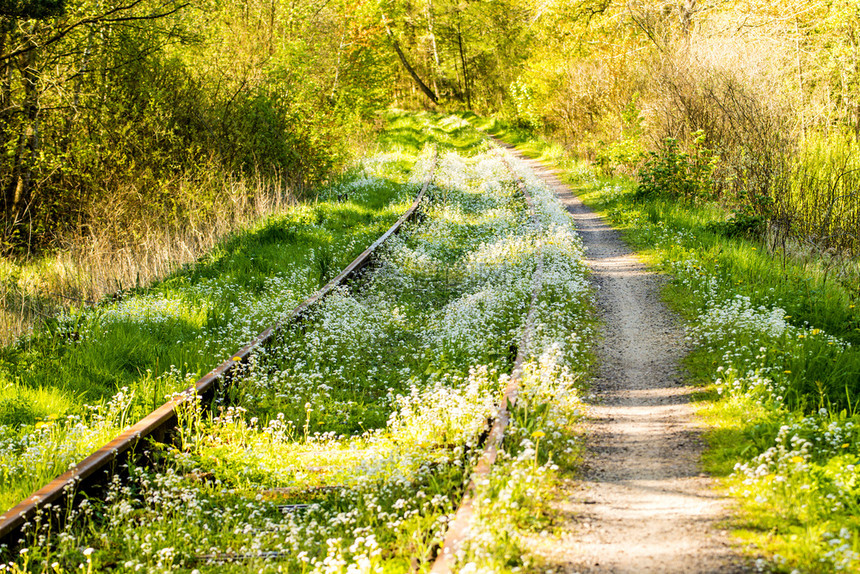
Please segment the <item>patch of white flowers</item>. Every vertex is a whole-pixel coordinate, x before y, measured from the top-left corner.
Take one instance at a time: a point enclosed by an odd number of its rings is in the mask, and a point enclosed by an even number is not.
[[[505,449],[510,477],[504,505],[539,492],[542,477],[555,471],[555,459],[576,455],[577,445],[571,430],[581,411],[576,387],[587,359],[585,344],[592,335],[586,309],[590,299],[580,243],[562,206],[535,180],[525,182],[535,201],[537,217],[531,218],[513,177],[496,151],[482,145],[483,152],[469,159],[450,152],[441,157],[422,217],[383,247],[378,259],[361,280],[339,290],[309,312],[302,322],[286,327],[272,346],[253,355],[231,393],[238,403],[214,412],[211,419],[199,411],[184,416],[183,449],[169,447],[159,455],[163,468],[157,472],[132,469],[130,479],[114,479],[101,522],[89,520],[87,536],[69,525],[49,552],[66,566],[112,563],[118,570],[155,572],[211,568],[228,561],[236,571],[290,571],[322,574],[380,572],[389,560],[428,562],[434,555],[478,455],[480,439],[497,410],[497,403],[522,334],[540,257],[544,260],[543,286],[535,315],[535,329],[523,380],[522,411],[511,427],[516,444]],[[445,131],[468,127],[456,118],[445,121]],[[90,556],[80,554],[84,543],[96,549]],[[535,423],[547,437],[533,437]],[[553,451],[551,462],[533,463]]]
[[[490,476],[479,484],[475,499],[475,518],[471,526],[469,543],[464,555],[459,557],[461,572],[482,572],[515,571],[529,565],[522,542],[524,517],[539,521],[543,504],[555,482],[560,463],[569,466],[576,462],[580,449],[576,426],[585,410],[579,394],[583,376],[588,364],[588,345],[594,335],[587,313],[593,303],[587,277],[581,238],[574,232],[569,214],[553,193],[515,158],[509,158],[533,199],[537,220],[532,222],[535,256],[543,258],[539,297],[516,404],[511,410],[512,415],[502,450]]]
[[[133,328],[156,333],[170,332],[172,325],[192,325],[198,332],[195,340],[175,341],[190,353],[205,357],[205,361],[222,360],[253,339],[265,328],[279,320],[318,285],[313,268],[318,254],[312,253],[308,261],[296,262],[288,271],[264,277],[259,288],[251,292],[235,277],[203,278],[167,292],[159,290],[141,294],[127,294],[124,298],[103,304],[85,314],[66,314],[59,316],[55,334],[77,345],[107,343],[114,337],[122,337],[124,329]],[[52,415],[35,424],[0,424],[0,486],[4,493],[4,510],[84,458],[134,421],[129,413],[143,414],[170,394],[189,386],[201,373],[193,372],[186,366],[171,366],[157,378],[149,371],[142,371],[137,381],[100,403],[81,406],[74,414]],[[412,162],[414,157],[400,152],[367,159],[361,165],[358,173],[342,182],[355,190],[367,190],[391,180],[394,164]],[[425,177],[432,155],[428,148],[420,157],[409,182],[402,186],[396,202],[412,198]],[[311,208],[298,206],[293,210],[299,219],[312,212]],[[347,243],[334,247],[347,251],[354,250],[354,238]],[[315,221],[307,221],[306,229],[323,229]]]

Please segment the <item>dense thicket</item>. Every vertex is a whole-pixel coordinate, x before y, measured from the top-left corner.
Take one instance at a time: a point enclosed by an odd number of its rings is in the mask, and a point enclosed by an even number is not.
[[[213,174],[249,174],[276,178],[293,189],[322,179],[345,158],[345,136],[389,98],[390,63],[380,57],[378,23],[360,2],[316,2],[187,0],[6,1],[0,5],[0,181],[3,193],[3,237],[8,247],[50,241],[59,233],[95,225],[112,225],[121,218],[123,231],[133,230],[139,221],[192,216],[195,212],[217,209],[216,186],[194,185],[201,180],[211,183]]]

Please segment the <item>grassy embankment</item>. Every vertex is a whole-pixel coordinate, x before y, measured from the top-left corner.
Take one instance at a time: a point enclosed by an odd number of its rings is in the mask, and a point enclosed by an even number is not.
[[[5,509],[84,456],[124,426],[131,423],[220,362],[336,274],[399,216],[411,200],[415,187],[405,183],[425,142],[434,141],[451,150],[457,142],[441,128],[432,126],[422,118],[394,114],[380,139],[379,153],[364,160],[337,183],[320,191],[317,202],[299,204],[230,237],[197,263],[184,268],[151,287],[122,292],[96,306],[78,308],[65,315],[47,319],[33,336],[0,350],[0,442],[0,508]]]
[[[475,535],[466,557],[474,571],[500,572],[519,569],[526,562],[519,534],[547,524],[536,511],[551,491],[559,464],[574,464],[579,450],[573,430],[579,415],[578,387],[588,358],[590,295],[579,241],[569,226],[569,216],[548,190],[532,179],[525,179],[537,207],[532,217],[503,160],[475,131],[457,117],[430,117],[435,137],[446,144],[423,215],[386,246],[371,270],[312,309],[305,322],[285,328],[270,347],[255,353],[243,375],[235,379],[229,408],[204,414],[190,401],[182,412],[178,444],[149,446],[159,464],[131,470],[129,478],[117,478],[105,500],[89,500],[71,512],[55,531],[47,519],[35,524],[10,569],[22,572],[48,565],[56,572],[109,567],[119,571],[212,569],[220,571],[403,572],[427,570],[476,460],[479,442],[509,376],[535,286],[540,289],[521,393],[503,451],[488,483],[479,486]],[[536,281],[536,271],[542,258],[546,272]],[[427,171],[426,152],[417,171]]]
[[[588,166],[567,158],[561,148],[491,121],[483,126],[533,156],[558,166],[585,202],[622,230],[627,241],[650,262],[673,278],[664,293],[667,302],[684,318],[694,349],[685,359],[691,384],[697,386],[696,405],[707,427],[706,435],[709,445],[703,461],[704,469],[720,478],[721,487],[738,502],[732,525],[737,536],[768,557],[761,567],[779,571],[849,571],[860,567],[860,365],[860,290],[849,265],[838,278],[830,264],[801,251],[772,251],[765,240],[727,234],[728,211],[714,203],[674,201],[658,197],[636,200],[635,182],[624,178],[608,179],[596,177]]]

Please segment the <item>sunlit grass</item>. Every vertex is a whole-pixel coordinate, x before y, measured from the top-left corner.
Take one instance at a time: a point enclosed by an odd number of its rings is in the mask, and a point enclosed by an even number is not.
[[[0,380],[7,381],[0,410],[7,468],[0,483],[0,508],[7,508],[94,450],[123,427],[92,418],[123,387],[127,422],[134,422],[234,352],[328,280],[377,237],[405,210],[416,190],[406,183],[419,149],[400,148],[382,159],[372,158],[322,193],[320,200],[268,218],[221,243],[194,266],[187,267],[145,290],[125,292],[94,307],[84,307],[46,320],[41,332],[0,351]],[[91,426],[95,429],[84,440],[74,428]],[[50,422],[52,430],[49,436],[35,426]],[[34,456],[36,452],[58,452],[57,456]]]
[[[580,416],[579,391],[588,362],[593,323],[581,243],[571,230],[569,217],[548,190],[526,177],[538,211],[533,222],[506,166],[482,141],[457,118],[436,118],[435,129],[454,133],[451,146],[462,151],[443,153],[429,200],[420,217],[384,248],[373,268],[314,308],[304,322],[285,328],[271,347],[256,352],[228,392],[231,406],[206,412],[191,400],[181,412],[176,443],[147,445],[154,468],[131,468],[128,478],[117,476],[104,501],[91,500],[66,519],[63,533],[43,545],[37,524],[14,568],[31,559],[69,569],[109,567],[120,571],[216,569],[220,571],[389,572],[427,571],[465,486],[488,423],[494,415],[523,331],[539,257],[546,266],[522,392],[494,483],[503,487],[486,494],[525,519],[553,485],[558,465],[574,465],[580,451],[574,428]],[[509,523],[483,521],[468,556],[484,566],[503,562],[517,568],[529,563],[528,555],[515,555],[520,534],[511,533],[503,550],[490,535]],[[542,520],[517,520],[518,527],[537,528]]]

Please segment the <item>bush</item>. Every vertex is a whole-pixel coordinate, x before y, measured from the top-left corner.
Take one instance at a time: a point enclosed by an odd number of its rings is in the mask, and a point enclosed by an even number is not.
[[[601,147],[596,153],[594,162],[599,168],[603,175],[610,177],[620,170],[634,170],[636,165],[640,163],[644,154],[640,142],[636,139],[630,137],[626,137],[621,140]]]
[[[694,132],[690,153],[682,151],[677,140],[673,138],[666,138],[661,148],[655,152],[650,152],[648,158],[638,174],[640,180],[634,196],[638,199],[659,196],[688,199],[708,198],[714,195],[714,171],[719,158],[712,150],[704,147],[705,137],[704,131]]]

